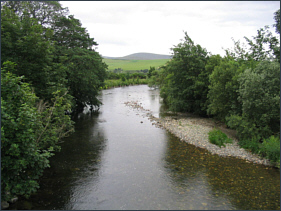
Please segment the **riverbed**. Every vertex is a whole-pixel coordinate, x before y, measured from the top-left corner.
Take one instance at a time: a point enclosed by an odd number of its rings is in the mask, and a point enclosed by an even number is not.
[[[166,130],[153,124],[146,114],[146,110],[157,119],[165,115],[165,109],[162,105],[158,90],[151,89],[145,85],[140,85],[103,90],[99,98],[103,104],[98,112],[85,111],[75,117],[75,133],[64,139],[61,145],[62,150],[51,158],[51,168],[47,169],[40,181],[40,189],[29,200],[21,200],[10,206],[10,209],[81,210],[126,210],[130,209],[153,210],[159,209],[188,210],[205,209],[209,210],[232,209],[247,210],[280,210],[280,173],[278,169],[232,157],[221,157],[181,140]],[[143,109],[133,109],[125,102],[137,102]]]

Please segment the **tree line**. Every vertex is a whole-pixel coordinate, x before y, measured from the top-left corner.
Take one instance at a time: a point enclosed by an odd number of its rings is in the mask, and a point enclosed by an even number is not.
[[[39,186],[37,181],[45,168],[49,167],[49,159],[55,150],[59,150],[58,141],[73,131],[74,123],[66,112],[81,111],[86,106],[99,107],[101,103],[97,98],[99,89],[104,86],[107,65],[102,61],[102,57],[96,50],[97,43],[82,25],[80,20],[69,14],[68,8],[63,8],[59,1],[1,1],[1,8],[1,200],[8,200],[15,196],[23,196],[27,197],[34,193]]]
[[[229,127],[236,130],[240,145],[245,148],[253,152],[269,158],[276,166],[280,167],[280,38],[273,35],[268,25],[256,31],[257,35],[251,38],[244,37],[247,44],[233,40],[235,46],[231,49],[225,49],[226,56],[213,55],[204,48],[194,42],[186,32],[183,41],[172,48],[173,54],[173,58],[162,67],[160,71],[154,70],[150,72],[149,79],[149,86],[160,86],[160,94],[164,101],[172,111],[189,112],[197,114],[202,116],[215,118],[225,123]],[[275,27],[276,33],[280,34],[280,9],[274,13]]]

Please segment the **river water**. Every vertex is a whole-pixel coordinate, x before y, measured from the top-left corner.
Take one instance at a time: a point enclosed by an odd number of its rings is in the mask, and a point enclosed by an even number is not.
[[[124,103],[130,101],[138,101],[146,109],[150,109],[155,117],[163,115],[159,90],[151,89],[145,85],[141,85],[102,90],[100,98],[103,104],[98,113],[85,112],[76,116],[76,132],[64,139],[61,145],[62,150],[51,158],[51,168],[47,169],[40,181],[40,189],[29,200],[20,200],[9,209],[81,210],[138,209],[145,210],[149,209],[153,210],[162,209],[184,210],[207,209],[217,210],[222,209],[238,209],[242,210],[251,209],[267,210],[280,208],[280,173],[278,169],[250,163],[236,158],[222,158],[216,155],[212,155],[204,149],[197,148],[182,141],[163,129],[155,127],[142,112],[128,107]]]

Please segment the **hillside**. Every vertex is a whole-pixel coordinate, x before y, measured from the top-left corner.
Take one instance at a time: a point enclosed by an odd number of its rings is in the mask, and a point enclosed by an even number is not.
[[[120,68],[125,71],[136,71],[148,69],[151,67],[155,67],[156,69],[163,65],[170,60],[168,59],[142,60],[130,60],[112,59],[103,59],[103,60],[108,66],[108,70],[111,71]]]
[[[166,59],[170,59],[173,57],[170,55],[166,55],[150,53],[133,53],[135,54],[131,54],[123,57],[111,57],[103,56],[103,58],[107,59],[124,60],[159,60]]]

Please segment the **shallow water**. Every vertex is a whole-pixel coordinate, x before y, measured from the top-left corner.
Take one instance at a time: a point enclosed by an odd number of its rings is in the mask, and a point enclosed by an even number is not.
[[[62,150],[51,159],[51,168],[46,170],[40,182],[41,189],[28,200],[22,200],[11,206],[11,209],[60,209],[71,210],[138,209],[146,210],[167,209],[210,209],[215,210],[224,209],[238,209],[242,210],[251,209],[267,210],[280,208],[280,171],[270,167],[254,164],[235,158],[222,158],[216,155],[212,155],[204,149],[200,149],[181,141],[170,133],[160,128],[156,128],[141,111],[135,110],[125,105],[126,101],[138,101],[146,109],[150,109],[155,117],[159,117],[161,102],[158,90],[153,90],[144,85],[102,90],[100,98],[103,103],[98,113],[82,113],[76,117],[76,132],[64,140],[61,145]]]

